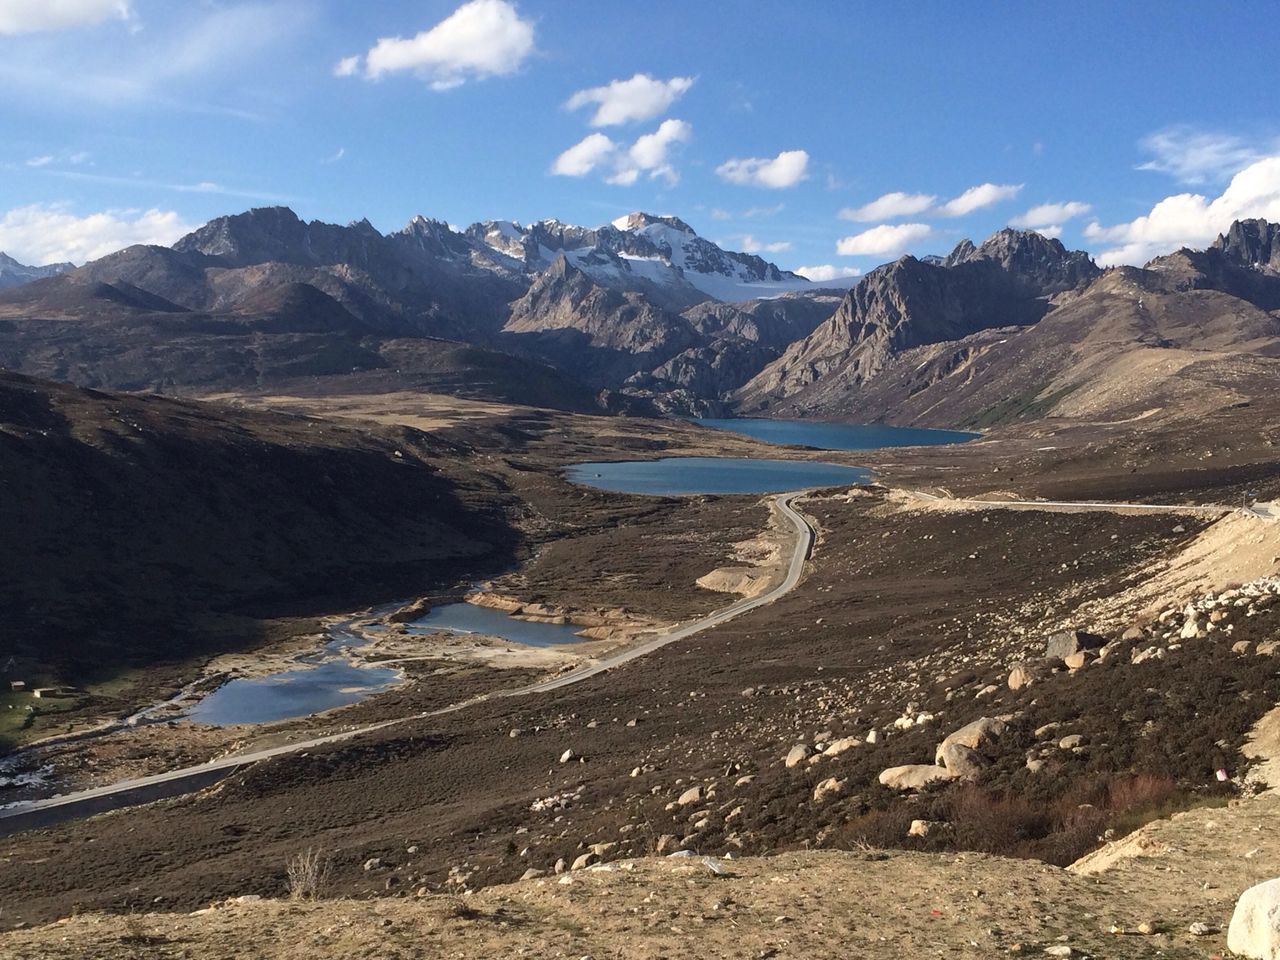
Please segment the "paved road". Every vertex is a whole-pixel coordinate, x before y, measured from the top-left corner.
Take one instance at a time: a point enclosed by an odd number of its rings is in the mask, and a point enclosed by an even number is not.
[[[784,580],[770,591],[757,597],[741,600],[704,618],[671,629],[613,655],[589,663],[563,675],[523,687],[482,696],[431,711],[265,749],[213,759],[206,763],[20,805],[0,810],[0,836],[121,807],[177,795],[204,787],[238,768],[267,759],[317,748],[412,720],[445,715],[491,699],[531,695],[553,691],[579,683],[670,644],[722,624],[756,608],[773,602],[796,587],[814,545],[814,530],[792,504],[807,490],[776,495],[774,501],[779,511],[796,528],[796,545]]]

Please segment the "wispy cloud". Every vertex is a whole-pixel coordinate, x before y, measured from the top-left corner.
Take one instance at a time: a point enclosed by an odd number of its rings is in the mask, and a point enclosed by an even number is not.
[[[1066,201],[1068,202],[1040,204],[1031,208],[1023,214],[1010,220],[1010,225],[1017,227],[1032,228],[1040,228],[1056,225],[1059,229],[1065,221],[1088,214],[1092,208],[1090,204],[1078,201]]]
[[[741,251],[750,254],[769,253],[773,254],[786,252],[792,249],[793,244],[788,241],[767,242],[759,240],[751,234],[743,234],[738,239],[738,246]]]
[[[1136,169],[1163,172],[1186,184],[1200,184],[1212,181],[1224,181],[1266,155],[1280,153],[1280,139],[1272,137],[1266,142],[1250,142],[1237,135],[1200,129],[1187,125],[1177,125],[1149,134],[1140,143],[1141,148],[1151,155],[1151,159],[1139,165]]]
[[[178,182],[139,177],[130,177],[86,172],[75,170],[42,168],[44,173],[69,180],[153,190],[192,194],[211,194],[274,203],[294,203],[298,198],[276,193],[229,186],[213,181]]]
[[[245,104],[245,65],[259,62],[262,52],[298,41],[315,16],[314,9],[296,0],[226,4],[192,4],[190,12],[137,30],[108,44],[93,39],[97,34],[78,31],[29,39],[8,48],[0,63],[0,81],[11,93],[37,99],[44,106],[80,110],[114,107],[156,107],[183,112],[261,120],[261,114]],[[210,91],[234,90],[223,104],[210,99]]]
[[[56,31],[96,25],[111,19],[128,20],[133,16],[129,0],[4,0],[0,5],[0,35],[8,35]]]
[[[944,217],[960,217],[981,209],[1015,198],[1021,192],[1023,185],[997,184],[987,182],[970,188],[935,209],[935,214]]]
[[[931,208],[938,199],[936,195],[900,192],[889,192],[862,206],[842,209],[838,215],[841,219],[862,222],[874,222],[921,214]]]

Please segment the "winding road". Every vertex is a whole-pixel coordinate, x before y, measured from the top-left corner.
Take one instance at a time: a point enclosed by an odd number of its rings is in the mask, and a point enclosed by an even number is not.
[[[409,721],[450,714],[485,701],[552,692],[585,681],[666,646],[722,624],[778,599],[797,587],[816,539],[812,526],[794,506],[794,501],[809,491],[803,490],[774,495],[774,503],[780,514],[793,526],[796,534],[795,546],[783,581],[762,595],[741,600],[698,620],[676,626],[611,655],[587,663],[560,676],[510,690],[498,691],[437,709],[283,745],[217,758],[196,766],[187,767],[0,809],[0,837],[118,808],[180,795],[209,785],[246,765],[343,741]]]

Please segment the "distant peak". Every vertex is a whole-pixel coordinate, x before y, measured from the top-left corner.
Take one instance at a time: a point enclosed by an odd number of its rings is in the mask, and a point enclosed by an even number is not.
[[[1231,259],[1249,266],[1280,270],[1280,223],[1270,223],[1264,219],[1247,219],[1233,222],[1226,233],[1219,236],[1212,246]]]
[[[678,217],[653,215],[645,212],[634,212],[612,221],[612,226],[620,230],[637,230],[655,224],[662,224],[691,235],[697,235],[692,227]]]

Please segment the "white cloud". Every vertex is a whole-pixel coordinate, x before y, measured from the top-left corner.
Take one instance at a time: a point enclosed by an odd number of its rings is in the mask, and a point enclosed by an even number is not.
[[[1022,189],[1022,185],[1001,185],[990,183],[984,183],[968,189],[958,196],[937,207],[934,212],[937,216],[950,217],[960,217],[975,211],[1016,197]]]
[[[606,135],[598,132],[591,134],[559,155],[552,166],[552,172],[557,175],[578,177],[587,175],[607,162],[616,153],[617,145]]]
[[[354,76],[359,73],[361,64],[361,58],[358,54],[340,59],[333,69],[334,76],[339,77],[349,77]]]
[[[522,19],[515,5],[505,0],[469,0],[437,25],[410,38],[393,37],[379,39],[363,58],[365,76],[372,80],[394,72],[410,71],[429,81],[433,89],[444,90],[458,86],[469,80],[512,75],[534,51],[534,24],[532,20]],[[360,58],[348,57],[339,62],[335,72],[342,76],[353,75],[359,68]]]
[[[793,244],[787,241],[771,242],[762,242],[749,233],[739,237],[739,249],[743,252],[751,254],[768,253],[779,253],[786,252],[792,249]]]
[[[98,258],[133,244],[154,244],[169,245],[194,229],[175,212],[156,209],[123,211],[111,210],[79,217],[62,205],[36,204],[9,210],[0,217],[0,248],[20,261],[39,265],[67,261],[79,263]]]
[[[927,211],[938,200],[935,195],[890,192],[860,207],[842,209],[838,215],[841,219],[863,222],[871,222],[916,215]]]
[[[812,281],[819,283],[830,282],[840,280],[851,280],[861,275],[861,270],[855,267],[841,266],[824,264],[822,265],[802,266],[795,268],[794,272]]]
[[[654,79],[645,74],[638,73],[628,80],[615,80],[607,85],[578,91],[566,102],[566,109],[575,110],[587,105],[596,104],[597,108],[589,123],[596,127],[611,126],[652,119],[662,114],[693,85],[693,78],[675,77],[665,81]]]
[[[1020,216],[1010,220],[1010,225],[1017,227],[1032,228],[1048,227],[1055,224],[1060,232],[1062,222],[1090,213],[1092,208],[1089,204],[1077,201],[1043,204],[1033,207]]]
[[[27,161],[26,165],[30,167],[37,168],[47,166],[55,161],[55,157],[51,155],[41,155],[43,156],[33,157]]]
[[[557,175],[580,177],[597,171],[605,174],[606,182],[617,185],[633,185],[645,174],[651,179],[661,178],[674,185],[679,178],[671,160],[674,146],[687,141],[692,137],[692,126],[683,120],[667,119],[653,132],[639,137],[629,146],[617,143],[603,133],[593,133],[558,156],[550,171]]]
[[[1253,218],[1280,221],[1280,154],[1256,161],[1235,175],[1220,196],[1211,200],[1202,195],[1186,193],[1167,197],[1157,203],[1148,214],[1126,223],[1104,227],[1095,220],[1084,229],[1084,236],[1096,242],[1114,245],[1096,255],[1101,264],[1141,264],[1155,256],[1184,246],[1204,247],[1228,229],[1233,220]]]
[[[914,244],[931,236],[933,231],[929,225],[918,223],[908,223],[896,225],[879,225],[855,235],[840,239],[837,244],[837,253],[844,256],[881,255],[895,255],[905,252]]]
[[[345,147],[339,147],[334,153],[324,158],[320,162],[323,164],[327,165],[336,163],[344,159],[346,155]]]
[[[782,151],[774,159],[760,158],[730,159],[716,169],[716,173],[725,181],[739,185],[780,189],[792,187],[807,178],[809,155],[805,150]]]
[[[1182,183],[1199,184],[1212,180],[1223,181],[1271,152],[1280,151],[1280,142],[1272,141],[1268,150],[1260,149],[1237,136],[1218,132],[1203,131],[1189,126],[1182,125],[1167,128],[1149,135],[1141,141],[1141,147],[1154,157],[1136,168],[1167,173]]]
[[[0,0],[0,35],[7,35],[46,31],[53,31],[97,24],[112,18],[126,20],[132,16],[130,3],[126,0]]]
[[[670,184],[675,184],[679,178],[670,161],[670,151],[675,144],[687,142],[692,137],[692,126],[683,120],[669,119],[663,121],[654,133],[643,135],[637,139],[620,163],[619,175],[610,182],[632,183],[640,172],[645,172],[652,178],[662,177]]]
[[[713,208],[708,212],[711,218],[718,221],[725,221],[733,219],[734,215],[729,211],[719,208]]]

